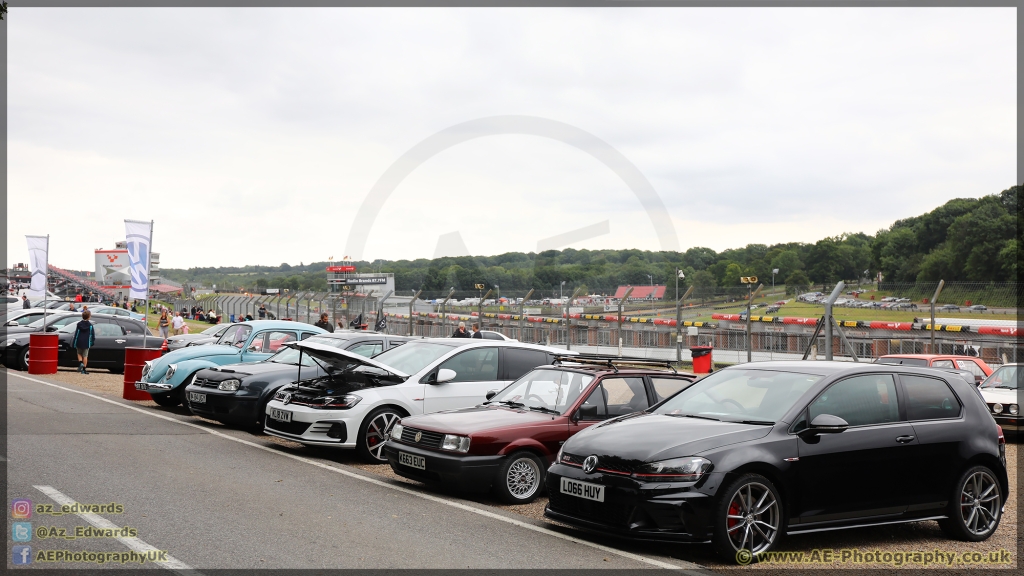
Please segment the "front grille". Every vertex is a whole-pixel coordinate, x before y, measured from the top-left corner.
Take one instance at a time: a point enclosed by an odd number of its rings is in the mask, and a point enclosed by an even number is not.
[[[549,505],[554,511],[578,518],[616,527],[628,527],[633,507],[614,502],[597,502],[563,494],[555,490],[549,490]]]
[[[283,433],[299,436],[306,432],[310,425],[310,423],[302,422],[281,422],[268,417],[266,420],[266,427]]]
[[[628,476],[632,474],[632,466],[621,461],[614,457],[599,457],[597,466],[593,472],[598,472]],[[563,453],[561,463],[573,467],[582,468],[583,464],[587,456],[573,454],[567,453]]]
[[[434,449],[440,449],[444,436],[444,434],[407,427],[404,427],[401,438],[402,443]],[[417,433],[422,435],[418,443],[415,439]]]
[[[217,388],[219,385],[219,381],[215,381],[210,379],[207,379],[196,377],[194,384],[196,386],[210,388]]]

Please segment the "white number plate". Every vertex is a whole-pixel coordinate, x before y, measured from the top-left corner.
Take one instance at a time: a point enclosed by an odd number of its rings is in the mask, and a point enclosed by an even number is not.
[[[284,422],[291,422],[292,416],[292,412],[278,409],[271,407],[269,416],[273,419]]]
[[[189,403],[206,404],[206,394],[191,392],[189,392]]]
[[[604,502],[605,492],[605,486],[582,482],[568,478],[562,476],[560,484],[560,491],[561,493],[599,502]]]
[[[400,464],[422,470],[425,470],[425,458],[421,456],[417,456],[399,451],[399,460]]]
[[[138,390],[144,390],[142,391],[148,390],[148,383],[139,381],[141,382],[135,382],[135,388]]]

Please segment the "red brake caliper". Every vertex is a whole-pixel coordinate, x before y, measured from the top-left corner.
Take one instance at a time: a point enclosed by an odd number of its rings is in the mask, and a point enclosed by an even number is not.
[[[728,512],[728,516],[738,516],[740,511],[739,503],[733,501],[730,505]],[[733,518],[727,518],[727,527],[731,529],[741,522],[739,519]]]

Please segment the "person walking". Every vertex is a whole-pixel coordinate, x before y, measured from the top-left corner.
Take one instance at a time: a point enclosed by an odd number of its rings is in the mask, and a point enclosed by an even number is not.
[[[181,312],[176,312],[172,322],[173,332],[174,335],[179,335],[184,324],[184,320]]]
[[[76,349],[78,358],[80,363],[79,368],[79,372],[83,374],[88,374],[87,369],[87,365],[90,348],[93,346],[95,338],[95,331],[92,323],[89,319],[91,315],[90,311],[84,310],[82,313],[82,320],[76,325],[76,329],[72,341],[73,345]]]
[[[327,312],[321,313],[319,321],[313,325],[332,333],[334,332],[334,327],[330,322],[328,318]]]
[[[258,310],[258,317],[261,321],[262,320],[266,319],[267,311],[264,304],[261,303]]]
[[[454,338],[469,338],[471,337],[466,328],[464,322],[460,322],[456,330],[451,337]]]
[[[25,309],[29,309],[31,306],[29,301],[26,295],[22,294],[22,308]]]
[[[79,303],[83,301],[82,295],[81,293],[77,293],[74,300],[75,302],[79,302]]]
[[[166,339],[169,335],[169,331],[170,321],[166,308],[163,308],[161,312],[158,322],[159,332],[161,337]]]
[[[471,338],[478,339],[483,339],[482,334],[480,330],[479,324],[474,324],[472,328],[472,333]]]

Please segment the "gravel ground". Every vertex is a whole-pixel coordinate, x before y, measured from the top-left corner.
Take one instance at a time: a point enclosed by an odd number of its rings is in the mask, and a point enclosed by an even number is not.
[[[994,535],[985,542],[972,543],[949,540],[944,537],[936,522],[928,522],[837,531],[788,537],[780,542],[777,550],[809,554],[813,550],[831,550],[854,549],[864,553],[885,552],[933,552],[938,551],[958,554],[958,560],[951,566],[935,563],[925,566],[907,563],[902,566],[895,566],[889,563],[855,563],[838,559],[830,563],[762,563],[743,568],[753,568],[781,574],[794,569],[809,568],[952,568],[956,571],[983,568],[1017,569],[1017,552],[1018,547],[1017,512],[1017,443],[1008,442],[1006,452],[1010,488],[1008,501],[999,527]],[[430,491],[450,496],[455,494],[441,488],[429,487],[396,475],[388,465],[363,464],[353,453],[308,447],[276,437],[259,435],[259,437],[317,458],[324,458],[355,467],[380,476],[418,486]],[[120,398],[123,390],[123,376],[100,370],[83,375],[70,368],[60,368],[57,374],[45,376],[50,379],[91,391]],[[717,572],[725,572],[739,568],[722,563],[705,545],[680,545],[673,548],[660,545],[650,545],[652,550],[703,565]],[[503,509],[537,520],[542,520],[547,499],[542,497],[527,505],[504,505],[488,494],[456,494],[462,498]],[[1008,565],[966,564],[959,560],[964,552],[979,552],[985,555],[1003,550],[1011,552],[1012,562]],[[156,406],[153,401],[137,401],[137,405]]]

